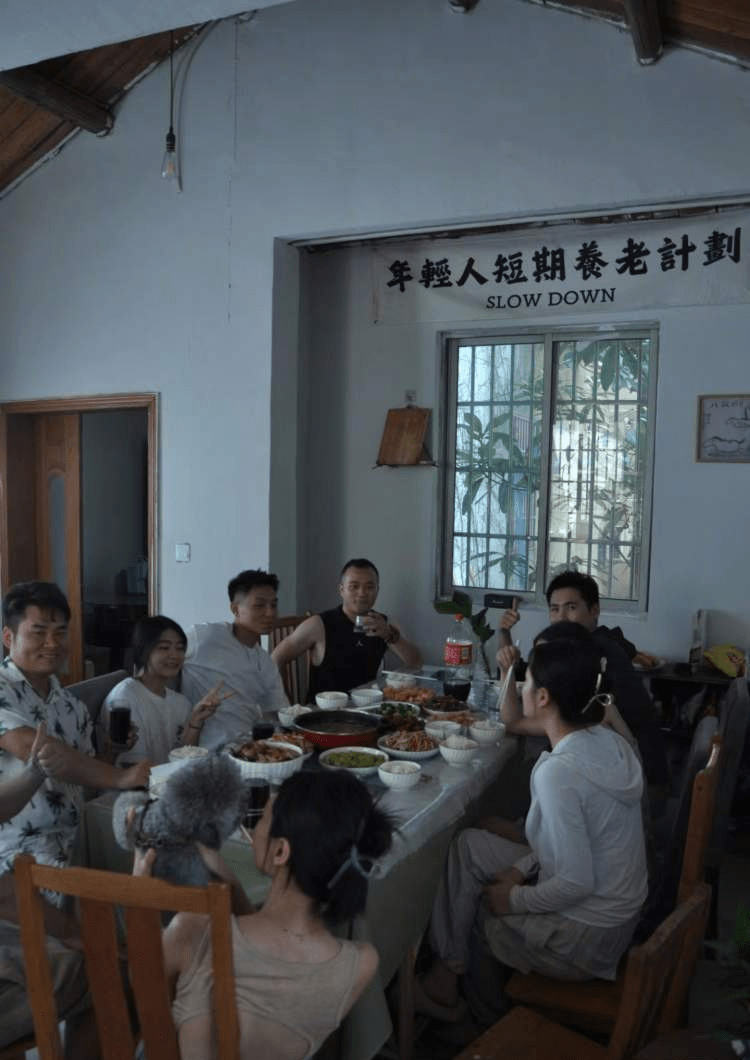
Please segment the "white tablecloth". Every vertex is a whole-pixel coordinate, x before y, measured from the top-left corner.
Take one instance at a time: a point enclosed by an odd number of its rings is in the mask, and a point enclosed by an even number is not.
[[[365,914],[353,927],[352,938],[371,940],[380,955],[379,974],[344,1022],[341,1060],[369,1060],[379,1051],[392,1030],[383,988],[396,973],[409,947],[419,939],[427,924],[449,843],[455,832],[478,812],[492,812],[493,787],[502,781],[500,772],[515,748],[515,740],[505,738],[497,747],[479,750],[469,766],[452,767],[439,756],[422,761],[424,779],[414,788],[404,793],[385,788],[376,777],[367,782],[383,808],[394,816],[398,830],[391,850],[384,860],[385,875],[371,882]],[[111,828],[112,794],[87,802],[84,816],[83,855],[86,865],[129,873],[133,857],[116,845]],[[253,901],[263,900],[269,881],[257,872],[246,840],[230,838],[221,852]]]

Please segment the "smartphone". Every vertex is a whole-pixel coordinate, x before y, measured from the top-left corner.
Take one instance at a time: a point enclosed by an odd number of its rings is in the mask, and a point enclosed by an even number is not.
[[[514,607],[514,600],[517,608],[521,605],[522,601],[521,597],[510,594],[486,593],[484,597],[484,606],[488,608],[494,608],[505,611]]]

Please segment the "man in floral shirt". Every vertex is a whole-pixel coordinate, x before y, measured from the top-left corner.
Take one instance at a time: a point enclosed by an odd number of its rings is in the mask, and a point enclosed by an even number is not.
[[[0,825],[0,1047],[31,1031],[31,1019],[26,1003],[11,864],[19,852],[29,853],[39,862],[63,867],[70,863],[81,813],[82,787],[123,789],[143,786],[148,783],[149,763],[122,770],[96,757],[91,738],[91,719],[86,706],[63,688],[55,675],[65,660],[70,610],[66,598],[55,584],[31,581],[13,586],[3,601],[3,642],[10,655],[0,663],[0,786],[18,784],[20,775],[35,767],[39,775],[39,785],[26,804]],[[77,938],[76,921],[61,908],[62,897],[50,894],[45,904],[45,924],[52,953],[53,976],[60,1012],[85,997],[85,982],[80,975],[80,956],[59,941]],[[83,1059],[96,1051],[87,1029],[78,1034],[76,1028],[90,1022],[86,1019],[69,1021],[67,1050]]]

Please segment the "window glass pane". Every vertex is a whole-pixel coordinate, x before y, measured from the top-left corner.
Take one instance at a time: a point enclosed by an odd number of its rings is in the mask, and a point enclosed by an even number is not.
[[[452,530],[454,585],[539,592],[554,574],[571,566],[589,572],[599,581],[602,598],[635,602],[643,597],[641,555],[647,555],[644,545],[649,434],[648,383],[652,342],[648,336],[600,334],[552,341],[552,408],[544,409],[544,341],[499,341],[457,344],[455,488],[449,511]],[[550,440],[548,482],[540,481],[546,416]],[[546,570],[537,570],[540,527],[548,533]],[[540,511],[541,496],[547,495],[547,511]]]

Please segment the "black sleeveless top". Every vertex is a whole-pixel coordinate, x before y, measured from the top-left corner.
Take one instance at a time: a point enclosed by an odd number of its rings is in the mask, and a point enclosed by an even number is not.
[[[319,614],[325,628],[325,654],[320,666],[311,665],[309,678],[308,703],[314,703],[316,694],[323,691],[348,691],[375,678],[387,646],[383,639],[355,631],[353,623],[344,613],[342,605],[336,608]]]

